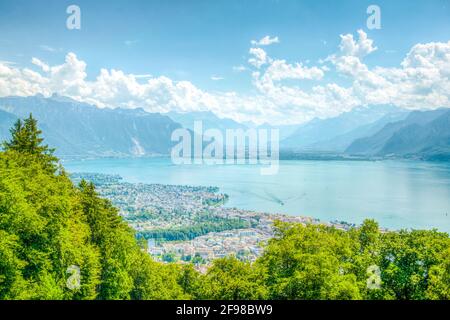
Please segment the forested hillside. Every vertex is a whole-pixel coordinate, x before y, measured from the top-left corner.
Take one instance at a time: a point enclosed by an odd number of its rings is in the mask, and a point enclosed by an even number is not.
[[[98,197],[92,185],[82,182],[77,188],[73,185],[62,168],[58,164],[50,149],[42,144],[36,125],[36,121],[30,117],[23,122],[16,123],[11,141],[4,144],[5,151],[0,154],[0,299],[169,299],[185,297],[176,281],[172,267],[154,263],[141,249],[134,239],[134,233],[123,221],[109,202]],[[66,286],[71,273],[67,271],[70,266],[78,266],[81,276],[79,289],[71,290]]]

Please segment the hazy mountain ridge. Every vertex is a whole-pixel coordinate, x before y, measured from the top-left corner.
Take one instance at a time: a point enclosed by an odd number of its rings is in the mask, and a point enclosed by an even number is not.
[[[184,113],[174,112],[170,112],[163,114],[170,118],[174,121],[180,124],[185,128],[192,130],[194,130],[194,122],[198,121],[202,123],[202,127],[203,132],[209,129],[217,129],[225,133],[225,129],[241,129],[246,130],[247,126],[231,119],[227,118],[220,118],[210,111],[204,112],[188,112]]]
[[[399,112],[390,113],[384,116],[380,119],[372,123],[366,124],[358,127],[346,133],[332,138],[328,140],[318,142],[311,145],[310,148],[317,151],[326,151],[343,152],[357,139],[364,137],[370,136],[374,134],[384,127],[386,124],[397,121],[402,120],[408,115],[408,111],[397,111]]]
[[[355,140],[347,149],[345,153],[357,155],[391,157],[412,157],[426,159],[450,159],[450,109],[439,109],[428,111],[413,111],[403,120],[388,124],[372,136]]]
[[[224,135],[227,128],[248,130],[251,126],[226,118],[221,118],[210,112],[168,113],[164,114],[149,113],[142,109],[99,108],[85,103],[81,103],[65,97],[55,96],[48,98],[39,95],[31,97],[10,97],[0,98],[0,140],[9,138],[9,129],[17,118],[23,118],[32,113],[38,120],[48,144],[56,148],[58,156],[96,157],[113,156],[137,156],[168,155],[173,144],[171,137],[173,130],[182,127],[188,128],[192,133],[194,121],[202,120],[203,132],[208,129],[219,129]],[[450,109],[441,109],[429,111],[408,111],[387,105],[381,106],[360,107],[333,118],[323,119],[315,119],[303,125],[275,126],[267,123],[254,127],[258,129],[280,129],[280,150],[294,150],[294,154],[307,152],[310,156],[322,152],[345,156],[347,155],[367,158],[378,157],[409,157],[435,160],[450,159]]]
[[[1,110],[0,111],[0,141],[4,140],[6,140],[4,139],[10,135],[10,131],[9,131],[12,126],[17,119],[18,118],[14,115],[8,112]]]
[[[12,97],[0,98],[0,110],[21,118],[27,117],[31,113],[37,119],[44,132],[44,137],[48,144],[56,148],[58,156],[136,156],[162,154],[168,154],[172,145],[170,138],[172,131],[181,126],[169,118],[157,113],[148,113],[141,109],[101,109],[91,105],[74,101],[67,98],[54,96],[50,98],[45,98],[41,96],[31,97]]]
[[[370,134],[374,126],[376,127],[378,121],[389,115],[401,113],[401,109],[388,105],[378,106],[359,107],[335,117],[324,119],[315,119],[301,126],[291,135],[287,138],[281,141],[281,148],[286,149],[312,151],[325,151],[342,152],[356,139]],[[391,121],[388,117],[383,121]]]

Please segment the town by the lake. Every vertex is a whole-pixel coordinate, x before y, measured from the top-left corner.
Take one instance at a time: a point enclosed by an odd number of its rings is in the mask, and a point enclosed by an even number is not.
[[[146,240],[148,253],[156,260],[167,262],[193,262],[199,270],[205,270],[212,260],[231,255],[235,256],[241,260],[254,262],[262,253],[264,244],[274,236],[273,225],[275,221],[292,222],[307,224],[323,224],[346,230],[355,225],[344,222],[325,222],[310,217],[300,216],[292,216],[245,210],[227,206],[228,195],[220,193],[219,189],[214,187],[132,183],[124,182],[119,175],[114,175],[95,173],[73,173],[70,178],[77,184],[83,179],[94,184],[98,193],[112,202],[120,210],[120,214],[135,231],[138,238]]]

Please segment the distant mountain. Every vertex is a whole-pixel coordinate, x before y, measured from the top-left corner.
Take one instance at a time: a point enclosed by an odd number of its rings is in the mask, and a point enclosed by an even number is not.
[[[3,141],[7,139],[10,135],[10,129],[14,123],[17,119],[18,118],[14,115],[8,112],[1,110],[0,111],[0,141]]]
[[[309,148],[312,150],[324,152],[336,152],[341,153],[345,151],[354,141],[361,138],[370,136],[374,134],[384,127],[386,124],[402,120],[408,116],[409,112],[401,110],[396,112],[390,113],[384,116],[380,119],[371,123],[360,126],[346,133],[332,138],[324,141],[320,141],[310,145]]]
[[[31,97],[12,97],[0,98],[0,141],[9,138],[9,130],[17,118],[25,118],[31,113],[37,118],[47,143],[56,149],[59,157],[78,156],[83,157],[165,155],[169,154],[172,146],[171,137],[172,131],[183,126],[193,131],[195,120],[202,120],[204,131],[211,128],[220,129],[224,134],[226,129],[249,129],[246,125],[227,118],[220,118],[211,112],[171,113],[163,115],[156,113],[149,113],[141,109],[100,108],[65,97],[55,96],[48,98],[39,95]],[[374,107],[360,107],[336,117],[328,119],[316,119],[303,125],[279,126],[264,124],[256,127],[260,129],[280,129],[281,149],[303,152],[334,152],[367,157],[411,157],[425,159],[443,159],[450,160],[450,109],[408,112],[391,106],[378,106]]]
[[[101,109],[91,105],[75,101],[65,97],[54,96],[50,98],[45,98],[41,95],[31,97],[12,97],[0,98],[0,122],[1,132],[7,130],[13,121],[12,117],[26,118],[31,112],[38,120],[40,126],[44,133],[44,137],[49,145],[56,148],[58,156],[136,156],[162,154],[168,154],[172,145],[170,139],[172,131],[181,126],[169,118],[158,113],[148,113],[141,109],[111,109],[107,108]]]
[[[413,157],[427,159],[450,159],[450,109],[440,109],[429,111],[416,111],[412,112],[403,120],[388,124],[370,137],[362,138],[355,141],[347,148],[346,153],[356,155],[376,156]]]
[[[344,150],[354,140],[372,132],[379,124],[377,122],[389,121],[389,116],[383,120],[380,120],[390,114],[399,114],[399,109],[389,105],[378,106],[358,107],[349,112],[344,113],[336,117],[325,119],[315,119],[301,126],[291,135],[287,138],[281,141],[281,148],[286,149],[316,151],[330,151],[339,152]]]
[[[280,140],[283,140],[287,138],[293,134],[298,129],[300,125],[297,124],[293,125],[271,125],[267,123],[262,124],[256,127],[258,129],[268,129],[266,130],[278,129],[279,131],[279,136]]]

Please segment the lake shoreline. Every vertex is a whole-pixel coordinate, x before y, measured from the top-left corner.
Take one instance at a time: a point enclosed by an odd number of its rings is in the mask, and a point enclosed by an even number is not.
[[[120,174],[127,182],[156,183],[179,185],[216,186],[229,195],[230,199],[226,206],[277,214],[281,212],[290,216],[311,216],[323,221],[348,221],[355,225],[359,224],[366,218],[372,218],[380,222],[381,226],[390,230],[409,229],[429,229],[436,228],[447,233],[450,229],[450,222],[445,213],[450,211],[450,167],[448,163],[407,160],[359,161],[280,160],[280,174],[270,177],[265,177],[257,174],[258,165],[220,165],[212,166],[196,165],[174,166],[167,157],[125,159],[119,158],[76,161],[63,161],[69,172],[96,172],[114,174]]]

